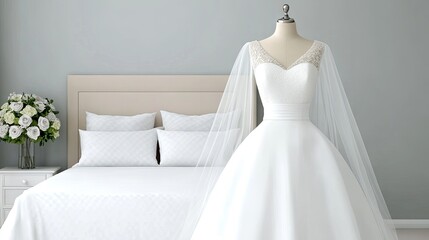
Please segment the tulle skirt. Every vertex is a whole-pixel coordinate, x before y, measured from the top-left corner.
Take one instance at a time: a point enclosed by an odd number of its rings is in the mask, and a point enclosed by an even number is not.
[[[193,235],[193,240],[382,240],[383,236],[376,223],[374,215],[361,188],[346,162],[332,143],[308,120],[264,120],[243,142],[237,149],[222,173],[212,191]]]

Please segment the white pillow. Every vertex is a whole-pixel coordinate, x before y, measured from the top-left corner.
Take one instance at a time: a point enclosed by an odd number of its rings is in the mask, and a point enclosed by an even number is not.
[[[166,131],[210,131],[212,125],[215,117],[215,113],[213,113],[202,115],[187,115],[169,112],[167,111],[160,111],[162,116],[163,125]]]
[[[89,131],[79,130],[80,135],[81,155],[78,166],[113,166],[117,167],[132,166],[156,166],[158,165],[156,157],[157,141],[157,134],[155,129],[144,131],[122,132],[116,131],[112,132],[100,131]]]
[[[227,146],[222,153],[225,156],[230,156],[235,148],[235,140],[239,133],[238,129],[233,129],[235,130],[219,132],[219,135],[215,134],[209,136],[209,132],[193,131],[171,131],[157,130],[160,150],[160,166],[203,166],[208,161],[210,166],[212,160],[208,160],[203,157],[202,163],[198,163],[199,159],[202,154],[206,142],[213,142],[213,139],[227,138],[225,141]],[[222,159],[217,161],[215,166],[224,166],[229,159]],[[219,148],[223,141],[219,141],[217,145],[213,148]],[[212,147],[213,143],[207,143]]]
[[[156,113],[146,113],[132,116],[98,115],[90,112],[86,112],[86,129],[89,131],[139,131],[148,130],[154,128],[155,120]]]

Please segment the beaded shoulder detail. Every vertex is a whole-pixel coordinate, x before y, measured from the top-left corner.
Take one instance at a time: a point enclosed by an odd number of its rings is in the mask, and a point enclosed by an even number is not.
[[[264,63],[272,63],[279,66],[284,69],[287,70],[301,63],[310,63],[314,65],[319,70],[321,60],[324,50],[324,44],[318,41],[314,41],[311,47],[300,57],[293,63],[288,67],[286,67],[266,52],[258,41],[251,42],[249,47],[251,56],[252,66],[255,69],[259,64]]]

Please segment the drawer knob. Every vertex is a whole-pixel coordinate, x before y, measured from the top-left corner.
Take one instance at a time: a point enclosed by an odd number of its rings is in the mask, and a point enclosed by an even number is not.
[[[24,179],[22,180],[22,184],[27,185],[28,181]]]

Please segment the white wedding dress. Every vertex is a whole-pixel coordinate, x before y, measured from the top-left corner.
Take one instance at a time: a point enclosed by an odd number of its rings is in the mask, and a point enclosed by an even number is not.
[[[316,85],[325,44],[316,40],[307,52],[287,68],[283,66],[266,52],[257,40],[249,44],[250,57],[254,75],[264,108],[264,121],[248,135],[235,151],[219,178],[210,195],[192,237],[193,240],[376,240],[387,239],[375,220],[380,217],[378,212],[372,211],[365,195],[347,163],[334,145],[309,119],[310,104],[315,94]]]

